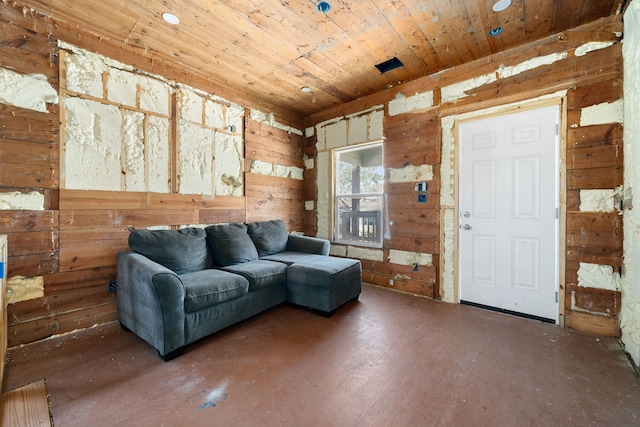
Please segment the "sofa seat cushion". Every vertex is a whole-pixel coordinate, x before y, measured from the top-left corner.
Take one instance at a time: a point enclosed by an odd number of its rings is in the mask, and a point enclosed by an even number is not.
[[[217,266],[227,266],[252,261],[258,259],[258,253],[255,246],[247,233],[246,225],[238,223],[208,226],[205,230],[206,232],[206,240],[212,254],[213,260]]]
[[[247,279],[249,283],[249,291],[251,291],[285,283],[287,278],[287,265],[283,263],[263,260],[256,260],[245,263],[222,267],[223,270],[240,275]]]
[[[178,230],[158,230],[136,229],[131,232],[128,239],[129,246],[132,250],[173,271],[178,275],[201,270],[212,266],[212,261],[206,246],[206,233],[202,228],[190,227]]]
[[[262,257],[278,253],[286,250],[288,238],[288,232],[285,223],[281,220],[273,220],[269,221],[260,221],[247,224],[247,232],[254,244],[258,252],[258,256]]]
[[[304,261],[304,260],[289,266],[287,273],[287,278],[289,282],[303,284],[309,286],[322,287],[332,289],[336,288],[347,282],[357,277],[361,277],[361,265],[359,261],[352,259],[327,256],[317,256],[312,260]]]
[[[326,258],[326,256],[321,255],[298,252],[290,251],[285,251],[279,253],[263,257],[260,259],[266,260],[284,263],[290,265],[301,262],[309,262],[313,263],[315,261],[321,262],[321,259],[316,260],[316,258]]]
[[[223,302],[238,298],[248,293],[249,287],[249,283],[247,279],[239,275],[216,269],[206,269],[201,271],[184,274],[179,276],[182,281],[185,288],[185,295],[184,304],[185,312],[195,312],[205,308],[219,304]]]

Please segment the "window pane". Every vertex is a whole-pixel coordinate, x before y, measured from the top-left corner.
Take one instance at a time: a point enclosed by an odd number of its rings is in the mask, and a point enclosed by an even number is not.
[[[344,197],[338,198],[338,232],[337,239],[357,242],[380,243],[382,235],[382,197],[364,197],[360,198]]]

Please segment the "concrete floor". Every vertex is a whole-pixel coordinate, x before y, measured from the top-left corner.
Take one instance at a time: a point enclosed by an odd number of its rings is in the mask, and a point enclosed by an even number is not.
[[[346,304],[329,320],[306,310],[283,305],[187,347],[185,355],[165,364],[151,347],[114,323],[9,350],[4,391],[46,377],[55,426],[426,426],[640,426],[640,381],[616,339],[597,336],[467,306],[447,304],[366,285],[359,301]]]

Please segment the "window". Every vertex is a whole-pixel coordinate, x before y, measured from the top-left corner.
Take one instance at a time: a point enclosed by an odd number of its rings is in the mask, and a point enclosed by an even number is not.
[[[384,176],[383,161],[383,146],[381,142],[334,150],[335,160],[335,200],[334,241],[372,246],[382,246],[382,217]]]

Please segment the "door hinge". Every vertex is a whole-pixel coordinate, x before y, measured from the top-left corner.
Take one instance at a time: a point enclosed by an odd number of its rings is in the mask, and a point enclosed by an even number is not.
[[[559,136],[559,124],[556,124],[556,135]]]
[[[558,302],[559,295],[557,290],[555,293],[555,303],[559,303]]]

